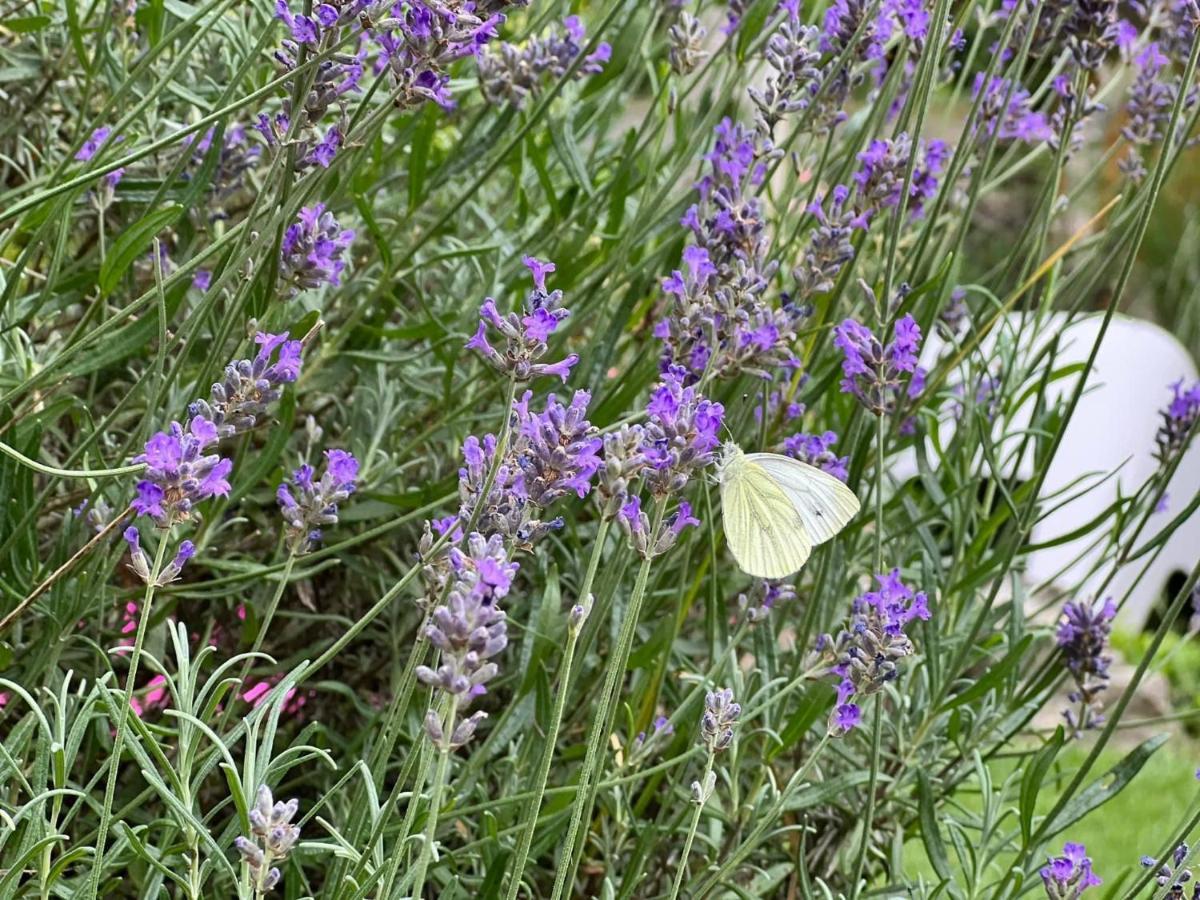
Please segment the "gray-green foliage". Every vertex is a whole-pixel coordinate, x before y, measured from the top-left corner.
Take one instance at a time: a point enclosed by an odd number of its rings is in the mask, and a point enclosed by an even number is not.
[[[702,522],[659,559],[641,561],[591,499],[558,503],[565,524],[526,554],[507,604],[509,644],[479,706],[490,715],[466,749],[442,756],[422,730],[431,692],[413,674],[431,659],[418,548],[425,520],[456,514],[463,439],[510,428],[505,381],[464,348],[486,295],[506,311],[526,289],[523,254],[551,261],[571,314],[551,344],[581,357],[565,389],[591,390],[590,421],[605,433],[639,420],[658,373],[661,279],[677,267],[688,234],[679,226],[721,117],[750,122],[766,46],[785,17],[772,0],[743,3],[739,27],[723,34],[724,5],[689,4],[709,30],[708,56],[686,77],[668,67],[672,2],[535,0],[510,15],[500,37],[518,42],[574,11],[614,53],[600,75],[551,79],[518,110],[485,104],[469,57],[452,67],[455,110],[404,104],[388,78],[367,69],[360,91],[346,96],[345,146],[329,166],[293,171],[295,149],[263,154],[219,211],[212,191],[223,133],[299,94],[323,61],[357,48],[358,33],[281,74],[271,59],[285,31],[264,4],[153,2],[128,23],[117,7],[48,1],[1,19],[0,227],[0,896],[255,896],[233,841],[248,833],[258,786],[300,801],[301,840],[281,864],[283,897],[433,896],[755,897],[897,895],[1010,898],[1041,888],[1037,870],[1081,818],[1126,787],[1164,739],[1150,736],[1107,773],[1096,762],[1198,577],[1179,590],[1082,767],[1063,767],[1066,730],[1039,734],[1030,724],[1067,680],[1047,619],[1021,576],[1034,525],[1059,498],[1038,493],[1086,382],[1046,336],[1051,311],[1104,317],[1139,290],[1138,251],[1156,227],[1155,203],[1189,156],[1197,110],[1177,91],[1165,128],[1178,139],[1148,150],[1143,180],[1114,180],[1104,125],[1119,121],[1133,72],[1116,52],[1097,73],[1073,69],[1063,31],[1048,47],[991,3],[926,2],[935,39],[889,38],[883,79],[856,54],[867,29],[821,59],[825,75],[844,63],[862,75],[836,128],[813,129],[814,105],[782,117],[760,197],[775,262],[766,297],[779,304],[817,226],[805,206],[852,176],[871,138],[944,136],[953,151],[922,216],[891,206],[853,236],[855,254],[813,302],[793,347],[805,377],[705,379],[743,447],[777,447],[790,431],[835,432],[863,511],[793,579],[797,596],[752,616],[754,586],[724,550],[716,485],[696,477],[686,494]],[[129,667],[125,610],[151,597],[128,569],[117,527],[99,536],[76,508],[126,510],[134,492],[130,458],[218,377],[227,360],[252,355],[251,329],[312,333],[302,376],[262,423],[221,447],[235,462],[230,496],[207,501],[187,535],[198,548],[182,579],[153,592],[135,694],[166,692],[145,715],[126,715],[111,807],[104,795]],[[809,657],[818,635],[839,630],[872,574],[894,567],[929,596],[933,617],[910,631],[917,651],[844,738],[826,733],[835,688]],[[832,327],[850,315],[876,328],[910,312],[927,336],[961,284],[970,320],[931,367],[911,424],[872,418],[843,392]],[[1018,78],[1050,109],[1052,77],[1065,71],[1109,106],[1085,120],[1080,144],[1002,140],[970,88],[976,75]],[[359,489],[316,551],[294,558],[282,541],[273,487],[327,445],[352,449],[361,462]],[[277,287],[278,242],[300,208],[322,202],[356,235],[342,283],[290,297]],[[1103,575],[1147,563],[1196,505],[1178,496],[1167,524],[1151,517],[1171,466],[1083,528],[1103,549]],[[728,686],[742,707],[731,747],[713,755],[697,740],[706,691]],[[1162,843],[1095,866],[1130,894],[1149,884],[1135,863],[1142,851],[1165,857],[1196,821],[1163,822]],[[85,167],[71,156],[100,125],[125,137]],[[807,407],[800,423],[753,412],[775,389]],[[115,203],[98,216],[93,202],[102,173],[125,167]],[[906,884],[914,841],[920,841],[936,878]],[[1181,259],[1165,278],[1188,298],[1196,294],[1195,268]],[[1176,75],[1193,85],[1199,43],[1173,60]],[[900,482],[890,465],[911,449],[919,474]],[[1032,461],[1032,479],[1010,478],[1015,455]],[[211,148],[198,155],[189,144],[215,125]],[[936,424],[951,413],[960,425],[944,443]],[[802,19],[819,24],[826,4],[803,4]],[[972,400],[976,383],[995,377],[993,396]],[[265,691],[257,707],[238,698],[251,683]],[[990,763],[1015,756],[1020,764],[996,777]],[[207,291],[191,287],[198,270],[213,272]],[[969,38],[962,54],[949,45],[957,27]],[[103,872],[92,865],[104,832]],[[1035,0],[1031,15],[1062,5]]]

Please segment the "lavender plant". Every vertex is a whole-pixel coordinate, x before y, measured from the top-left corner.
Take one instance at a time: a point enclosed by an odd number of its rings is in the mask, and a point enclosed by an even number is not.
[[[1195,653],[1187,623],[1200,570],[1161,572],[1196,525],[1197,330],[1194,207],[1200,10],[1195,1],[919,0],[776,2],[417,0],[257,4],[42,4],[5,15],[0,50],[0,700],[0,895],[240,897],[973,897],[1188,896],[1197,823],[1188,696],[1155,710],[1143,703]],[[716,454],[724,440],[823,469],[858,494],[862,511],[791,578],[764,582],[738,570],[724,542]],[[1067,463],[1068,435],[1115,380],[1136,386],[1157,423],[1141,434],[1128,402],[1109,404],[1103,434],[1131,446],[1121,467]],[[1113,372],[1128,321],[1153,316],[1193,357],[1147,389],[1141,357]]]

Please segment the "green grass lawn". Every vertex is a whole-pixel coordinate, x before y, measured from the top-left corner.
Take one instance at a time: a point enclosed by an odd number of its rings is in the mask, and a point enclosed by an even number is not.
[[[1187,810],[1196,802],[1200,789],[1194,774],[1199,760],[1192,744],[1182,737],[1175,737],[1154,754],[1128,786],[1114,799],[1086,816],[1064,833],[1055,837],[1050,849],[1057,850],[1065,840],[1084,843],[1104,884],[1097,897],[1122,896],[1121,889],[1138,871],[1141,855],[1158,855],[1173,836]],[[905,874],[911,882],[920,877],[937,882],[921,839],[913,839],[905,846]],[[1062,757],[1062,778],[1066,779],[1085,760],[1087,746],[1069,748]],[[976,784],[969,784],[956,798],[963,809],[978,813],[982,808]],[[1099,775],[1118,763],[1126,751],[1105,749],[1093,770]],[[1012,773],[1012,762],[1003,759],[992,764],[989,771],[997,787]],[[1047,813],[1057,797],[1052,781],[1048,783],[1037,803],[1038,814]],[[992,863],[991,871],[998,876],[1011,857],[1005,854]],[[1008,801],[1002,809],[1016,808],[1016,784],[1010,781]],[[952,866],[958,870],[957,859],[943,827],[943,835]],[[1018,827],[1012,814],[1004,821],[1008,832]]]

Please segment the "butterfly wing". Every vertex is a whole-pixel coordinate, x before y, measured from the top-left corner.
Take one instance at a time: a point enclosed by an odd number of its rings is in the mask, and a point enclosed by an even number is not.
[[[757,465],[786,496],[795,509],[811,543],[815,545],[825,542],[841,531],[861,507],[857,496],[840,480],[818,468],[785,456],[769,453],[748,454],[745,458],[747,465]]]
[[[763,578],[782,578],[799,570],[808,559],[812,548],[795,506],[787,494],[761,466],[748,461],[744,461],[721,479],[721,491],[724,527],[729,546],[739,566],[750,575]]]

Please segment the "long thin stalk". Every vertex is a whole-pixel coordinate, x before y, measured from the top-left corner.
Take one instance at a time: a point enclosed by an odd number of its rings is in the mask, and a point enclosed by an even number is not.
[[[167,528],[161,534],[144,593],[137,631],[130,657],[129,669],[123,694],[117,712],[116,732],[109,762],[104,802],[101,809],[89,894],[93,898],[98,898],[103,872],[103,865],[106,839],[110,825],[120,765],[120,758],[123,748],[141,654],[151,615],[151,609],[157,581],[162,570],[165,555],[171,536],[171,529]]]
[[[505,895],[507,900],[515,900],[526,865],[547,783],[568,696],[575,652],[582,622],[569,624],[567,645],[564,654],[554,711],[543,741],[543,748],[534,785],[534,797],[528,808],[515,854],[510,881]],[[592,603],[591,590],[603,551],[611,520],[603,518],[598,528],[584,581],[578,598],[586,611],[590,611]]]
[[[552,896],[553,900],[561,900],[582,855],[585,836],[580,833],[583,820],[590,815],[598,790],[596,781],[602,767],[601,760],[603,748],[615,720],[620,687],[631,650],[644,597],[652,559],[648,556],[642,561],[618,639],[616,651],[609,656],[599,708],[599,717],[593,721],[584,763],[568,829],[557,871]],[[653,546],[660,531],[664,513],[664,501],[657,502],[648,546]]]
[[[415,868],[416,873],[411,893],[412,898],[421,898],[428,866],[436,834],[442,797],[446,785],[451,753],[450,739],[454,731],[458,702],[458,695],[451,695],[442,727],[444,735],[442,745],[438,748],[439,756],[433,784],[425,831],[425,838],[420,849]]]
[[[700,817],[707,800],[707,794],[709,781],[713,768],[715,755],[711,747],[707,755],[703,775],[698,783],[700,787],[700,796],[693,798],[694,807],[685,842],[680,854],[679,861],[668,900],[677,900],[687,868],[687,864],[698,828]]]

